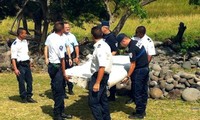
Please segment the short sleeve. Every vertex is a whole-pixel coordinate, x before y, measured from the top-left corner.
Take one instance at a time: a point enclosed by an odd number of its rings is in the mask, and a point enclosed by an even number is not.
[[[45,45],[48,46],[49,46],[50,42],[50,36],[48,36],[45,42]]]
[[[147,52],[148,50],[148,55],[156,55],[155,47],[153,41],[151,41],[151,43],[150,41],[147,49],[148,49]]]
[[[72,34],[72,35],[74,46],[78,46],[79,45],[75,36]]]
[[[11,46],[11,59],[17,59],[17,44],[16,46],[17,42],[15,40]]]
[[[106,53],[105,49],[101,48],[97,48],[97,57],[99,64],[99,66],[103,67],[101,66],[105,67],[106,65]]]

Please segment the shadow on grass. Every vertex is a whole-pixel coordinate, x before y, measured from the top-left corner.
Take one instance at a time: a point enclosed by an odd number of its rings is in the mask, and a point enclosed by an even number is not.
[[[80,95],[79,98],[81,99],[76,100],[76,102],[65,108],[65,110],[67,114],[71,114],[82,120],[93,120],[92,112],[91,111],[88,104],[88,96],[86,95]],[[109,102],[110,112],[110,113],[117,112],[123,112],[128,115],[133,112],[134,109],[133,108],[126,105],[125,104],[125,96],[119,97],[118,97],[116,102]],[[64,103],[67,104],[67,103],[68,102]]]
[[[45,106],[41,106],[42,112],[46,114],[47,114],[53,118],[53,109],[51,105],[43,105]]]
[[[13,96],[9,96],[9,100],[16,101],[16,102],[20,102],[21,104],[22,101],[19,95],[15,95]]]
[[[52,90],[50,89],[48,90],[47,90],[43,93],[45,94],[40,94],[38,95],[42,97],[46,96],[48,98],[53,100]]]

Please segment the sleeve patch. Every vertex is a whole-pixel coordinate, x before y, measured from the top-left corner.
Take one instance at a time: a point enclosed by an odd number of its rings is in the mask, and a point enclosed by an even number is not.
[[[63,50],[63,46],[61,46],[59,48],[61,52]]]
[[[14,41],[13,44],[14,45],[18,42]]]
[[[96,47],[99,48],[101,47],[101,44],[100,44]]]
[[[132,53],[129,53],[129,57],[132,58],[133,54],[132,56]]]
[[[151,39],[149,38],[146,39],[150,42],[151,42]]]

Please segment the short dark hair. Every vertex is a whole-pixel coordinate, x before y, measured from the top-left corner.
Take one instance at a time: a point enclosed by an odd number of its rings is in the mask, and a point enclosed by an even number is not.
[[[91,33],[95,39],[99,39],[103,37],[103,34],[100,27],[98,26],[96,26],[91,29]]]
[[[23,30],[27,31],[23,28],[21,27],[17,29],[17,36],[21,35],[19,34],[22,33]]]
[[[60,21],[59,21],[55,23],[54,26],[54,31],[55,33],[60,32],[64,29],[64,23]]]
[[[65,24],[69,24],[69,22],[65,22],[67,21],[63,22]]]
[[[146,28],[143,26],[138,26],[136,30],[138,32],[144,34],[142,35],[146,34]]]

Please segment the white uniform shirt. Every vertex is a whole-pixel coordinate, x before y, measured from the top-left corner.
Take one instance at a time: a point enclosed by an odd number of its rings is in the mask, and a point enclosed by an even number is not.
[[[23,39],[25,40],[19,40],[17,37],[16,40],[12,43],[11,48],[11,59],[17,59],[18,63],[20,61],[25,61],[30,59],[28,58],[30,58],[28,54],[29,50],[28,49],[28,45],[27,40]]]
[[[64,54],[65,51],[63,50],[66,49],[63,43],[64,43],[62,38],[63,37],[55,33],[53,33],[49,35],[46,40],[45,45],[48,46],[49,60],[50,63],[60,63],[60,59],[65,57]]]
[[[98,72],[100,66],[103,67],[105,67],[105,71],[106,73],[110,73],[111,72],[112,62],[112,55],[109,45],[102,39],[100,40],[94,44],[94,48],[92,60],[91,67],[91,73],[94,74],[96,72]]]
[[[69,46],[70,46],[70,44],[68,38],[64,33],[61,37],[63,41],[63,45],[65,46],[64,52],[66,52],[66,47]],[[71,53],[71,50],[70,51]]]
[[[141,38],[136,37],[132,37],[132,40],[137,40],[137,41],[142,43],[143,47],[144,46],[147,53],[147,54],[153,56],[151,55],[156,55],[155,47],[152,39],[145,34],[143,37],[144,38],[139,39]]]
[[[71,53],[74,51],[74,47],[79,45],[78,44],[78,43],[75,36],[73,34],[69,32],[70,33],[64,34],[66,35],[66,39],[69,41],[69,45]]]

